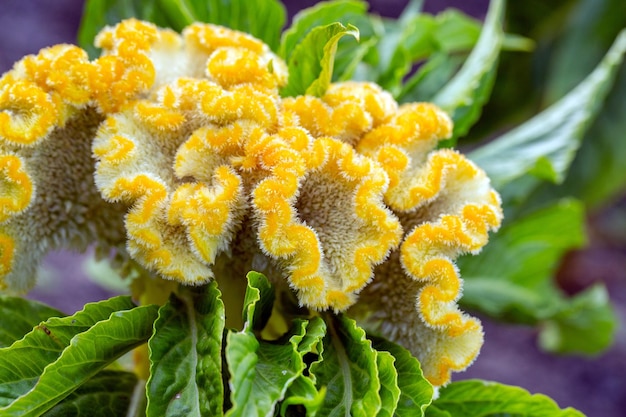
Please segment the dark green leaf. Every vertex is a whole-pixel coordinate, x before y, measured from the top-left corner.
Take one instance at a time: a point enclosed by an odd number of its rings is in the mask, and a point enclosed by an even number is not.
[[[149,341],[150,355],[150,377],[147,387],[148,403],[146,416],[217,416],[222,415],[224,392],[222,377],[222,341],[224,326],[224,307],[215,281],[205,286],[196,288],[182,288],[180,296],[172,295],[168,303],[159,309],[159,315],[154,325],[154,333]]]
[[[0,407],[6,406],[14,400],[33,388],[46,366],[57,360],[63,351],[69,346],[72,339],[77,335],[84,332],[97,323],[110,317],[112,313],[121,310],[127,310],[135,307],[129,297],[115,297],[108,300],[85,305],[84,309],[71,316],[60,318],[51,318],[37,326],[22,339],[16,342],[9,347],[0,349]],[[27,363],[23,358],[28,358]]]
[[[0,348],[5,347],[22,338],[24,335],[32,330],[34,326],[51,317],[63,317],[65,314],[57,310],[35,301],[29,300],[19,297],[15,297],[4,295],[0,295]]]
[[[496,416],[567,417],[585,417],[582,413],[571,408],[560,409],[554,401],[543,395],[537,394],[533,395],[521,388],[491,382],[476,380],[454,382],[441,389],[439,396],[427,410],[426,417],[454,416],[473,417]]]
[[[579,145],[583,134],[595,116],[612,82],[626,50],[626,31],[623,31],[602,61],[586,79],[560,101],[522,125],[471,153],[470,157],[488,173],[496,189],[527,173],[531,172],[554,182],[562,182]]]
[[[323,350],[320,354],[322,358],[310,365],[310,373],[315,379],[318,390],[325,386],[326,392],[323,405],[318,413],[323,416],[339,416],[350,415],[356,417],[369,417],[377,414],[381,407],[380,389],[381,385],[378,373],[376,351],[372,348],[371,343],[365,336],[365,332],[352,320],[344,316],[335,317],[330,315],[327,323],[329,329],[323,342]]]
[[[117,358],[132,349],[146,342],[152,331],[152,325],[157,315],[157,307],[152,305],[136,307],[129,310],[113,312],[108,319],[97,322],[87,330],[76,335],[71,342],[63,351],[56,361],[46,367],[34,387],[7,406],[0,409],[0,415],[8,417],[32,417],[40,415],[49,410],[65,398]]]
[[[495,70],[503,39],[502,22],[504,14],[504,0],[492,0],[480,37],[467,60],[456,76],[434,97],[433,101],[452,116],[454,123],[454,138],[446,144],[453,145],[458,137],[463,136],[476,121],[480,115],[483,106],[489,97],[495,74]]]
[[[356,39],[360,38],[358,28],[351,25],[345,26],[340,23],[334,23],[326,26],[313,28],[295,48],[288,61],[289,75],[288,83],[281,91],[281,96],[296,96],[304,94],[318,96],[322,96],[330,84],[332,78],[335,54],[339,40],[346,35],[352,36]]]
[[[43,417],[105,417],[126,416],[131,403],[133,392],[138,382],[135,374],[129,372],[105,370],[100,372],[95,376],[87,381],[65,399],[43,415]]]
[[[389,352],[395,359],[395,366],[397,373],[397,383],[400,390],[400,396],[394,416],[401,417],[420,417],[424,416],[424,412],[431,403],[434,392],[432,385],[424,378],[419,362],[410,352],[401,346],[382,338],[376,337],[372,337],[373,346],[376,350]]]

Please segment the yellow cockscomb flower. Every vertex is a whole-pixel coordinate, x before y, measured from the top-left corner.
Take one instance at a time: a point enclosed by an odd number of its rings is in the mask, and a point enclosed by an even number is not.
[[[458,310],[461,282],[454,260],[462,253],[476,253],[487,241],[489,231],[498,229],[502,216],[499,198],[482,170],[454,150],[436,150],[438,141],[451,135],[453,125],[447,115],[431,103],[398,105],[391,96],[372,83],[345,82],[331,85],[323,97],[280,98],[279,88],[287,83],[287,67],[264,43],[248,35],[210,24],[193,24],[179,34],[131,19],[104,30],[96,39],[104,54],[92,62],[77,47],[57,46],[22,61],[0,81],[0,170],[3,179],[0,189],[0,275],[12,289],[26,287],[20,277],[51,247],[94,241],[106,245],[119,245],[125,232],[128,255],[159,276],[187,284],[202,284],[218,275],[222,279],[241,280],[246,269],[262,270],[276,285],[293,288],[301,304],[316,310],[348,311],[386,336],[408,347],[420,360],[427,378],[436,385],[446,384],[451,372],[466,368],[482,345],[481,323]],[[55,221],[53,231],[39,232],[39,223]],[[97,161],[89,161],[89,148]]]
[[[98,241],[103,249],[123,245],[124,233],[121,207],[103,202],[93,180],[94,165],[91,156],[91,143],[104,112],[117,110],[126,100],[144,91],[154,81],[151,64],[141,52],[150,48],[147,39],[156,36],[156,29],[137,21],[129,21],[123,26],[127,29],[114,48],[115,56],[105,56],[92,62],[88,60],[86,52],[73,45],[59,45],[44,49],[38,54],[25,57],[0,79],[0,235],[0,288],[18,292],[27,291],[33,284],[35,269],[42,257],[50,250],[61,247],[83,249],[89,244]]]

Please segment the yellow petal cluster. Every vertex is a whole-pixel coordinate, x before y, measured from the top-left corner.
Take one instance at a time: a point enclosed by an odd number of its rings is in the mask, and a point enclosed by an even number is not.
[[[279,93],[288,76],[285,64],[260,41],[244,33],[209,24],[192,24],[180,34],[130,19],[102,31],[95,41],[104,54],[91,62],[81,49],[63,44],[22,60],[0,80],[0,281],[14,289],[27,288],[23,276],[49,248],[94,242],[117,247],[125,239],[127,253],[144,267],[165,278],[188,284],[202,284],[214,278],[241,280],[247,268],[264,271],[275,284],[293,288],[301,304],[319,310],[349,311],[364,323],[409,348],[420,360],[427,378],[435,385],[446,384],[452,372],[466,368],[482,346],[481,323],[457,309],[462,285],[454,260],[461,254],[478,252],[503,218],[499,199],[484,172],[458,152],[437,148],[438,141],[451,135],[453,123],[445,113],[430,103],[397,104],[389,93],[372,83],[346,82],[331,85],[323,97],[305,96],[282,98]]]
[[[36,267],[43,256],[50,250],[61,247],[83,249],[89,244],[98,241],[105,251],[107,247],[122,245],[124,240],[123,219],[120,206],[108,204],[102,200],[93,180],[94,165],[91,156],[91,142],[104,113],[117,110],[129,99],[145,91],[154,80],[154,67],[146,54],[157,35],[156,28],[138,21],[129,21],[117,28],[118,34],[116,42],[100,46],[110,47],[110,54],[90,62],[85,51],[73,45],[59,45],[44,49],[37,54],[25,57],[0,78],[0,253],[0,288],[20,292],[32,287]]]

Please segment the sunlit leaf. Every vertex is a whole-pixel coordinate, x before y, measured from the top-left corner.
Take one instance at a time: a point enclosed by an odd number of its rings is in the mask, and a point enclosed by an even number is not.
[[[323,342],[323,350],[320,355],[320,359],[310,366],[310,373],[315,379],[318,389],[325,387],[327,393],[318,415],[350,415],[356,417],[369,417],[377,414],[381,407],[381,400],[379,392],[381,387],[377,364],[376,351],[372,348],[371,343],[365,336],[365,332],[352,320],[344,316],[339,316],[326,323],[330,327]]]
[[[134,305],[129,297],[115,297],[109,300],[86,304],[82,310],[70,316],[61,318],[51,318],[39,324],[21,339],[10,346],[0,350],[0,407],[6,406],[14,400],[28,391],[36,384],[45,367],[58,359],[64,349],[68,347],[75,336],[86,331],[95,324],[110,317],[115,311],[132,309]],[[28,357],[28,361],[23,360]]]
[[[224,307],[215,281],[203,287],[182,289],[178,296],[172,295],[169,302],[159,309],[159,315],[154,325],[154,333],[149,341],[150,353],[150,377],[147,387],[148,404],[147,409],[147,416],[185,416],[222,415],[224,391],[222,377],[222,339],[224,327]]]
[[[420,417],[424,416],[424,412],[431,403],[434,392],[432,385],[424,378],[419,361],[407,350],[403,347],[397,344],[381,338],[375,337],[371,337],[375,350],[389,352],[395,359],[394,367],[397,373],[397,383],[400,390],[400,395],[395,412],[394,416],[401,417]]]
[[[57,360],[46,366],[33,388],[28,391],[7,406],[0,409],[0,415],[8,417],[31,417],[38,416],[49,410],[108,365],[123,354],[147,341],[152,331],[152,324],[156,318],[157,312],[155,305],[137,307],[127,310],[113,312],[108,319],[99,321],[85,331],[76,335],[71,342],[63,351]],[[53,338],[54,334],[49,335]]]
[[[339,40],[345,36],[351,36],[358,40],[359,32],[357,28],[351,25],[345,26],[340,23],[334,23],[329,25],[312,29],[295,48],[288,61],[289,75],[288,83],[281,91],[281,96],[295,96],[304,94],[318,96],[322,96],[330,84],[332,78],[335,54]]]

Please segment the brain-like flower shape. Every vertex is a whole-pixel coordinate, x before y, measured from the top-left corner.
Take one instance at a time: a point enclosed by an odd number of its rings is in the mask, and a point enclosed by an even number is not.
[[[348,311],[384,335],[407,346],[420,359],[426,376],[437,386],[448,382],[451,371],[464,369],[477,354],[483,340],[480,323],[457,309],[462,284],[453,260],[461,253],[476,252],[487,242],[488,232],[498,227],[502,216],[499,199],[484,172],[456,151],[435,149],[439,140],[450,136],[453,124],[445,113],[430,103],[398,105],[388,93],[371,83],[345,82],[331,85],[323,97],[280,98],[279,89],[288,79],[285,64],[260,41],[248,35],[213,25],[193,24],[179,34],[132,20],[104,30],[96,40],[105,52],[91,63],[78,48],[61,45],[22,61],[0,81],[0,117],[7,119],[0,125],[2,181],[0,215],[0,275],[13,288],[27,286],[17,282],[26,262],[32,264],[51,246],[42,244],[35,258],[21,256],[19,250],[42,239],[39,230],[21,237],[49,206],[78,205],[84,224],[60,224],[46,239],[65,244],[77,239],[118,247],[121,233],[126,233],[126,248],[130,256],[157,275],[187,284],[201,284],[219,275],[221,279],[243,279],[243,272],[252,268],[265,272],[276,285],[293,288],[301,304],[317,310]],[[79,179],[67,174],[68,165],[83,167]],[[90,145],[96,161],[95,169],[85,154]]]

